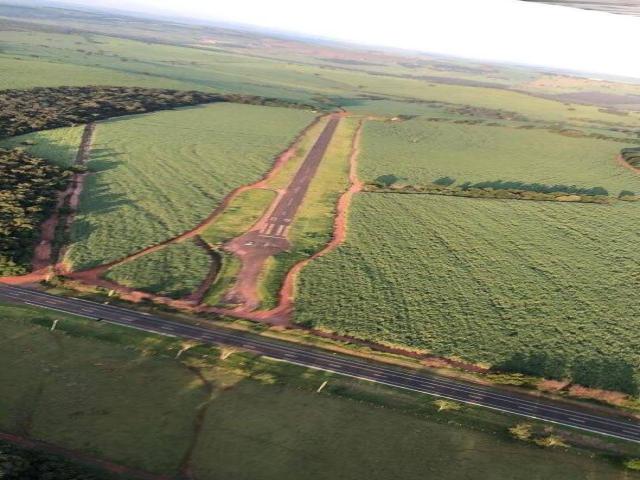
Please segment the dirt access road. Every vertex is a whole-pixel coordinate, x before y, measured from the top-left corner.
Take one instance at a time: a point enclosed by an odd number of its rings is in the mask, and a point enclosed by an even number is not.
[[[288,249],[290,245],[287,236],[290,225],[304,199],[305,195],[340,121],[340,114],[334,114],[329,120],[289,185],[275,200],[262,218],[254,226],[250,231],[228,242],[224,248],[240,258],[242,265],[234,286],[225,297],[227,302],[240,305],[239,309],[243,311],[251,311],[258,307],[259,303],[257,292],[257,285],[259,276],[265,261],[271,256]]]

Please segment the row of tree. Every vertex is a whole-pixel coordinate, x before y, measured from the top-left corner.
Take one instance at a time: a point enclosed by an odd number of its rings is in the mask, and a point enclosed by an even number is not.
[[[75,125],[118,116],[143,113],[215,102],[227,102],[312,109],[311,105],[305,105],[278,99],[244,95],[225,95],[205,92],[135,87],[82,86],[84,87],[41,87],[28,90],[0,90],[0,138],[14,136],[31,132]]]
[[[32,247],[38,236],[38,227],[54,204],[57,192],[64,188],[72,173],[49,163],[42,159],[34,157],[19,149],[9,150],[0,150],[0,276],[21,274],[28,271]]]
[[[634,366],[625,360],[613,358],[586,356],[572,359],[559,355],[551,354],[544,351],[517,352],[494,367],[497,371],[521,373],[550,379],[563,380],[568,379],[577,384],[588,387],[624,392],[634,396],[640,394],[640,387]]]

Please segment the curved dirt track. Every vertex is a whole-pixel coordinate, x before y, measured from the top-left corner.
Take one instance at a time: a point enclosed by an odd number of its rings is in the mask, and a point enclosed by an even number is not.
[[[628,169],[635,173],[640,175],[640,168],[637,168],[632,165],[626,161],[622,155],[618,155],[616,158],[616,162],[620,165],[627,169]]]

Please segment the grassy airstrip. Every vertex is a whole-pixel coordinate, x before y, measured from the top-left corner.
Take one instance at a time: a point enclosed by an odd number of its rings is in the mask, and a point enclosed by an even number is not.
[[[198,479],[298,479],[301,469],[309,479],[348,478],[352,479],[425,478],[425,471],[435,478],[467,478],[480,476],[508,480],[552,479],[567,480],[590,478],[605,480],[629,478],[619,467],[573,449],[568,452],[532,448],[509,438],[506,431],[514,420],[484,410],[467,407],[457,411],[439,411],[432,397],[416,395],[236,354],[220,361],[218,349],[203,346],[190,349],[176,359],[177,352],[185,346],[176,339],[146,334],[37,309],[2,305],[0,362],[9,368],[0,369],[3,393],[0,397],[0,430],[26,435],[120,463],[172,476],[177,474],[192,440],[195,446],[189,460]],[[195,438],[194,428],[197,411],[205,407],[201,429]],[[320,394],[315,391],[325,379],[330,382]],[[54,319],[60,320],[55,331],[48,331]]]
[[[72,245],[66,259],[76,268],[82,268],[114,260],[193,228],[209,214],[230,191],[239,186],[257,180],[269,169],[277,155],[313,117],[312,113],[299,110],[231,104],[218,104],[207,107],[194,108],[103,122],[97,126],[93,152],[87,167],[97,173],[88,177],[77,218],[71,232]]]

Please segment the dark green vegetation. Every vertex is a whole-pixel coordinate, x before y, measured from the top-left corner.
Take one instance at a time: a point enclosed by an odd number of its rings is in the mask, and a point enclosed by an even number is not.
[[[29,262],[33,245],[39,234],[38,227],[55,203],[57,193],[64,188],[72,172],[48,163],[41,159],[32,156],[20,150],[0,150],[0,238],[0,276],[22,274],[29,270]]]
[[[35,88],[27,90],[8,90],[0,91],[0,137],[10,137],[36,131],[76,125],[113,117],[213,102],[224,101],[223,96],[192,91],[185,92],[172,90],[129,87],[88,87]]]
[[[123,464],[175,477],[187,461],[198,479],[298,479],[302,470],[310,480],[338,478],[384,480],[391,478],[424,479],[426,471],[434,478],[498,478],[502,480],[580,480],[587,478],[610,480],[629,478],[622,468],[625,457],[605,461],[579,449],[537,449],[512,439],[508,430],[517,420],[482,409],[444,405],[430,397],[263,360],[244,354],[195,345],[175,358],[187,345],[174,338],[157,336],[36,309],[1,305],[0,312],[1,363],[7,367],[0,370],[3,394],[0,398],[0,428]],[[638,456],[637,447],[629,445],[626,453],[631,459]],[[54,332],[49,331],[54,318],[60,320]],[[315,391],[326,379],[328,383],[320,394]],[[550,432],[568,442],[561,430]]]
[[[37,451],[20,448],[0,440],[0,478],[6,480],[115,480],[115,477],[93,468],[71,461],[60,456]]]
[[[365,192],[386,193],[425,194],[455,196],[473,198],[486,198],[543,201],[575,202],[588,203],[609,203],[608,192],[600,187],[595,187],[591,189],[578,188],[574,186],[557,185],[525,184],[521,182],[506,182],[502,181],[490,182],[481,182],[474,184],[467,182],[456,187],[447,186],[444,182],[450,185],[449,177],[434,180],[433,184],[423,185],[409,185],[393,183],[389,184],[386,181],[391,175],[377,178],[375,183],[366,184],[364,188]],[[625,198],[635,196],[627,194],[623,191],[620,196]]]
[[[302,324],[363,338],[491,364],[522,364],[520,370],[534,372],[518,359],[520,355],[545,354],[561,363],[552,375],[546,370],[537,372],[557,378],[566,375],[589,386],[619,389],[633,394],[637,390],[639,357],[637,320],[640,316],[637,298],[639,252],[636,245],[640,204],[620,202],[609,206],[548,202],[518,202],[502,200],[479,200],[441,196],[361,193],[355,197],[347,242],[332,253],[311,263],[302,273],[295,319]]]
[[[628,148],[622,150],[622,156],[624,160],[632,166],[640,169],[640,148]]]
[[[113,87],[89,86],[81,87],[34,88],[27,90],[8,90],[0,91],[0,138],[16,136],[35,131],[71,126],[114,117],[137,114],[217,102],[225,102],[271,106],[292,106],[300,108],[312,108],[280,100],[243,95],[223,95],[193,91],[184,91],[135,87]]]

